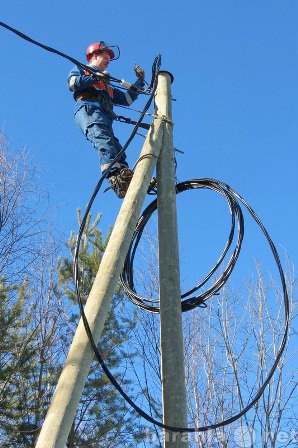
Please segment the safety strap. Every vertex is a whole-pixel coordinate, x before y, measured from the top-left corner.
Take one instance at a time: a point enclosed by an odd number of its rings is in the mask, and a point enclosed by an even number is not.
[[[118,116],[115,119],[121,122],[134,125],[138,124],[139,127],[149,130],[150,128],[150,124],[143,123],[139,123],[135,121],[134,121],[129,118],[122,116]]]

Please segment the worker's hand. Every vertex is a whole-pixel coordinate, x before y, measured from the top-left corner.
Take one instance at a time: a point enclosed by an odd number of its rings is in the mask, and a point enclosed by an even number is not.
[[[104,76],[104,82],[107,84],[111,83],[110,82],[110,75],[108,71],[103,71],[102,73]]]
[[[110,80],[110,75],[107,71],[103,71],[103,72],[94,73],[94,78],[95,76],[96,80],[101,80],[106,83],[108,84]]]
[[[144,69],[137,65],[135,65],[134,68],[135,73],[138,78],[143,82],[145,78],[145,73]]]

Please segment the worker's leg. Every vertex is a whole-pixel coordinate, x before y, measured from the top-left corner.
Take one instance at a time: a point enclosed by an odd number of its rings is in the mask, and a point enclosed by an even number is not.
[[[112,162],[122,149],[122,147],[119,142],[117,138],[114,136],[112,128],[103,123],[96,122],[88,126],[86,134],[87,139],[89,140],[98,151],[100,159],[100,163],[101,169],[103,173],[108,169],[111,162]],[[127,167],[126,156],[124,153],[112,167],[112,172],[125,166]]]
[[[75,120],[78,127],[85,136],[93,145],[98,152],[99,153],[101,169],[103,173],[107,170],[110,164],[120,152],[123,149],[118,140],[115,136],[112,127],[112,121],[99,109],[92,106],[83,106],[75,113]],[[112,167],[111,172],[115,171],[128,166],[125,153],[124,153]]]

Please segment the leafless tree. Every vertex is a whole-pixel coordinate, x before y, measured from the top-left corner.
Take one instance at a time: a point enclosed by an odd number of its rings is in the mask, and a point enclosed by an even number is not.
[[[36,166],[31,162],[29,152],[24,148],[18,151],[12,150],[2,134],[0,134],[0,251],[0,275],[8,275],[11,281],[19,276],[25,274],[27,268],[37,256],[35,248],[39,246],[38,242],[42,241],[43,237],[45,218],[45,201],[42,201],[42,193],[41,188],[36,181]]]

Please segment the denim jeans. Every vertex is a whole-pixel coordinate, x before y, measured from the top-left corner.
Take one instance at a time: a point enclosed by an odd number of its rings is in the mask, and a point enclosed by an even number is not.
[[[98,152],[100,160],[100,165],[102,173],[106,171],[111,163],[123,148],[116,137],[115,137],[112,126],[112,121],[100,107],[96,107],[101,103],[96,103],[97,105],[82,103],[84,104],[79,105],[75,113],[75,121],[78,128],[91,143]],[[112,172],[127,165],[125,152],[114,165],[111,169]]]

